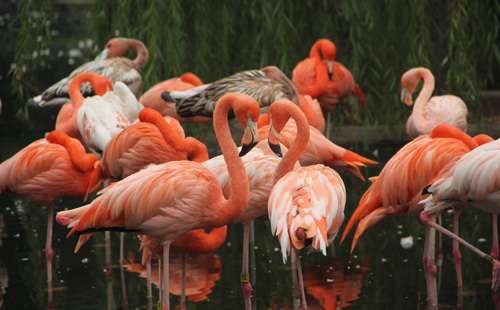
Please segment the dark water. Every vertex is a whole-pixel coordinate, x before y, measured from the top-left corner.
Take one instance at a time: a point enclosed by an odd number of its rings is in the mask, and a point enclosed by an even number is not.
[[[426,309],[425,281],[421,261],[425,228],[417,218],[403,215],[388,218],[367,230],[351,256],[349,252],[352,235],[340,246],[338,237],[334,242],[334,252],[331,246],[326,257],[317,252],[301,251],[308,303],[311,309],[347,308],[352,309]],[[44,251],[47,217],[47,208],[9,194],[1,194],[0,208],[3,224],[0,252],[0,280],[4,309],[43,309],[47,307],[45,255]],[[75,254],[76,237],[65,238],[68,230],[56,223],[54,229],[54,300],[56,309],[108,309],[108,296],[114,302],[116,309],[122,309],[122,290],[118,254],[119,239],[117,233],[112,233],[113,281],[108,281],[104,271],[105,261],[103,233],[98,233]],[[190,258],[188,290],[194,286],[197,290],[194,297],[199,302],[187,301],[188,309],[244,309],[239,279],[241,268],[242,224],[230,224],[226,241],[216,254]],[[293,309],[290,264],[283,265],[277,238],[272,236],[267,221],[257,220],[255,224],[255,244],[254,248],[256,281],[254,295],[255,309]],[[0,115],[0,161],[4,160],[52,128],[55,112],[33,112],[31,126]],[[491,280],[491,268],[468,251],[463,250],[464,309],[490,309],[494,306],[490,290]],[[461,213],[461,236],[489,252],[491,245],[491,217],[469,207]],[[439,298],[441,308],[454,308],[456,301],[456,283],[450,240],[444,238],[443,245],[445,254]],[[130,309],[148,309],[146,281],[137,271],[144,267],[134,265],[135,271],[125,270],[126,292]],[[396,141],[368,146],[369,152],[353,145],[353,150],[371,158],[378,160],[381,164],[362,170],[365,176],[377,175],[383,165],[403,144]],[[347,189],[346,222],[368,184],[347,173],[341,173]],[[126,256],[134,255],[140,260],[139,241],[132,235],[127,235],[125,241]],[[64,198],[56,201],[56,211],[83,205],[81,198]],[[405,250],[400,245],[400,238],[412,235],[415,243],[413,247]],[[444,215],[444,225],[451,226],[452,214]],[[173,271],[180,271],[178,258],[173,260]],[[171,304],[177,305],[180,298],[171,294]],[[171,279],[174,290],[179,278],[178,273]],[[370,153],[378,149],[378,158]],[[154,289],[154,302],[158,296],[158,291]]]

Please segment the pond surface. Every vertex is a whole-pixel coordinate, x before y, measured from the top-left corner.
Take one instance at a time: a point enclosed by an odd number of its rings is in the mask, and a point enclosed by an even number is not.
[[[421,261],[425,229],[419,218],[403,215],[388,218],[368,229],[358,243],[353,253],[349,253],[352,233],[341,246],[338,237],[329,249],[326,257],[318,252],[302,250],[301,255],[309,309],[426,309],[425,280]],[[0,248],[0,275],[1,299],[4,309],[47,309],[45,246],[46,227],[48,211],[46,207],[30,203],[25,199],[5,193],[0,195],[0,211],[2,223],[2,244]],[[53,241],[54,255],[53,268],[55,309],[123,309],[122,279],[118,260],[119,234],[112,233],[113,278],[106,278],[105,270],[104,233],[97,233],[78,252],[74,253],[77,237],[66,238],[68,229],[55,223]],[[190,256],[188,267],[188,309],[244,309],[244,302],[240,284],[242,237],[242,224],[229,224],[226,242],[213,254]],[[255,235],[254,254],[255,260],[254,309],[293,309],[290,264],[283,264],[277,238],[272,236],[267,220],[255,220]],[[9,158],[22,148],[50,131],[55,121],[55,111],[31,112],[31,125],[0,116],[0,161]],[[491,293],[491,268],[463,248],[464,309],[490,309],[494,306]],[[124,272],[125,288],[129,309],[148,309],[148,301],[144,266],[140,265],[139,240],[130,233],[125,239],[125,253],[130,263]],[[467,207],[461,214],[461,235],[487,252],[491,249],[491,216]],[[450,240],[445,238],[443,242],[444,252],[441,287],[439,294],[440,308],[456,308],[456,281]],[[368,146],[369,152],[354,145],[351,149],[380,163],[362,170],[365,176],[377,175],[385,163],[404,143],[388,142]],[[346,223],[369,184],[345,172],[340,172],[347,188]],[[171,305],[178,305],[180,290],[180,257],[172,258],[171,281]],[[82,198],[64,198],[56,201],[56,211],[83,205]],[[404,250],[400,244],[401,237],[413,236],[414,246]],[[451,227],[452,215],[447,213],[442,220],[447,227]],[[158,291],[154,289],[153,304],[158,299]]]

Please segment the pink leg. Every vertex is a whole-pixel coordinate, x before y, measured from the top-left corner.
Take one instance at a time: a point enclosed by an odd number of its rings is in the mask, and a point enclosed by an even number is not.
[[[164,262],[163,267],[163,286],[162,290],[163,300],[163,310],[170,310],[169,297],[169,252],[170,242],[167,243],[167,244],[163,246],[163,258]]]
[[[424,250],[423,263],[425,272],[427,291],[427,298],[433,307],[437,305],[437,289],[436,282],[437,268],[434,261],[435,251],[435,231],[429,227],[426,230],[426,237]],[[431,220],[434,221],[435,217]]]
[[[454,240],[453,245],[453,254],[455,261],[456,266],[457,284],[457,289],[458,305],[461,306],[462,304],[462,285],[461,260],[461,254],[459,249],[459,245],[457,240]],[[454,234],[458,236],[459,226],[458,217],[459,219],[459,209],[455,207],[454,212]]]
[[[292,253],[291,258],[291,262],[292,282],[292,294],[294,302],[294,306],[297,310],[299,306],[300,308],[300,287],[299,282],[297,276],[297,264],[296,260],[297,260],[295,255],[293,251]]]
[[[183,255],[182,270],[182,278],[181,297],[180,310],[186,310],[185,300],[185,296],[186,278],[186,271],[187,259],[188,255],[186,251]]]
[[[438,275],[437,276],[437,291],[438,293],[441,287],[442,272],[443,260],[444,256],[442,246],[442,235],[443,234],[439,233],[438,238],[438,251],[436,264],[437,268]],[[442,218],[441,214],[437,217],[439,225],[442,225]]]
[[[110,231],[105,231],[105,248],[106,266],[105,268],[106,272],[107,284],[107,288],[108,296],[107,294],[108,309],[114,309],[115,307],[114,296],[113,281],[114,283],[113,275],[111,255],[110,240]]]
[[[148,298],[152,298],[152,290],[151,271],[151,260],[152,254],[150,251],[148,255],[147,254],[146,262],[147,280]]]
[[[251,310],[251,297],[252,287],[249,281],[248,257],[249,255],[249,237],[250,223],[244,223],[243,250],[242,272],[241,275],[241,284],[244,296],[245,308],[247,310]]]
[[[490,254],[493,259],[498,259],[499,252],[498,239],[497,217],[497,214],[492,214],[492,228],[493,234],[492,239],[493,241],[492,250]]]
[[[294,249],[291,251],[295,253],[296,259],[298,275],[300,286],[301,293],[302,299],[302,309],[304,310],[308,310],[308,308],[306,300],[304,287],[302,273],[300,259],[299,255],[297,250]]]
[[[47,268],[47,282],[48,288],[47,286],[48,296],[48,309],[54,309],[53,297],[52,280],[52,261],[53,257],[52,240],[53,225],[54,211],[54,204],[52,203],[49,207],[48,224],[47,229],[46,244],[45,249]]]
[[[122,289],[122,304],[123,310],[128,310],[129,308],[127,295],[125,279],[125,274],[123,262],[124,262],[123,249],[124,251],[124,232],[120,232],[120,256],[119,260],[120,266],[121,279]]]
[[[458,241],[467,248],[483,258],[492,266],[493,273],[492,276],[492,290],[497,293],[500,283],[500,263],[487,254],[483,252],[458,236],[441,226],[437,225],[434,221],[430,220],[432,215],[431,210],[427,210],[420,213],[420,217],[423,223],[429,226]]]

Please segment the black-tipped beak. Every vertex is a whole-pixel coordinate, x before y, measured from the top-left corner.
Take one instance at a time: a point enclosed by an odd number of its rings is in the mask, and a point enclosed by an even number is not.
[[[241,157],[247,154],[257,143],[257,141],[255,141],[249,144],[247,144],[243,143],[239,155]]]
[[[173,98],[170,96],[170,92],[168,91],[163,91],[161,94],[161,98],[166,102],[175,102]]]
[[[280,145],[279,143],[275,144],[268,141],[268,144],[270,148],[277,156],[281,158],[283,156]]]

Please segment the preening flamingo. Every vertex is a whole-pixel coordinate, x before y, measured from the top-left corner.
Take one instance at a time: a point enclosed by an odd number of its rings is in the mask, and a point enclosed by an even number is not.
[[[468,112],[466,104],[459,97],[452,95],[432,96],[435,84],[435,79],[430,70],[422,67],[417,67],[409,70],[402,75],[401,80],[401,85],[402,89],[401,96],[401,101],[412,108],[412,113],[407,121],[406,128],[407,133],[412,139],[420,135],[427,134],[436,126],[440,124],[449,124],[465,132],[467,129],[467,116]],[[423,86],[414,104],[412,98],[412,94],[418,85],[421,78],[423,81]]]
[[[297,251],[307,245],[311,245],[326,255],[326,247],[332,242],[339,230],[344,218],[344,210],[346,199],[346,194],[344,184],[337,172],[330,168],[323,165],[314,165],[300,168],[289,172],[285,169],[277,169],[274,176],[276,182],[269,197],[268,210],[272,233],[279,238],[284,263],[291,249],[296,259],[302,296],[303,309],[307,309],[307,305],[304,291],[300,261]],[[274,105],[270,109],[271,128],[268,140],[271,148],[276,148],[280,140],[280,133],[289,120],[283,109],[272,110]],[[304,131],[307,133],[307,126]]]
[[[309,125],[310,133],[310,139],[305,149],[300,156],[299,161],[302,166],[321,164],[336,169],[349,171],[363,180],[365,180],[359,169],[369,164],[376,164],[377,162],[373,161],[335,144],[324,136],[320,131]],[[289,120],[285,125],[281,131],[280,138],[280,142],[287,147],[290,147],[291,143],[297,135],[297,128],[293,120]],[[269,119],[264,113],[259,120],[259,139],[268,139],[270,131]]]
[[[351,250],[352,252],[357,242],[366,229],[391,214],[408,213],[418,215],[423,209],[423,205],[419,202],[425,197],[422,193],[423,188],[428,184],[444,169],[477,146],[476,141],[462,131],[450,125],[439,125],[427,135],[421,136],[408,143],[395,154],[387,163],[368,189],[363,195],[355,211],[349,220],[343,234],[342,243],[356,222],[359,221],[352,243]],[[436,267],[434,261],[434,240],[428,230],[426,240],[426,248],[423,259],[428,291],[428,298],[435,304],[437,303],[436,288]]]
[[[52,295],[52,259],[53,255],[52,244],[52,226],[54,215],[54,200],[63,196],[85,196],[88,188],[95,188],[95,184],[91,184],[91,180],[96,179],[93,175],[100,172],[95,168],[98,158],[93,154],[86,154],[84,148],[78,140],[67,136],[64,132],[54,130],[44,139],[37,140],[0,164],[0,192],[11,192],[17,195],[26,197],[31,202],[48,206],[49,210],[45,252],[47,263],[47,272],[49,304],[53,304]]]
[[[251,293],[252,289],[249,279],[248,259],[249,237],[250,224],[252,220],[267,214],[267,208],[269,196],[272,188],[275,182],[274,176],[276,171],[289,171],[300,167],[297,161],[302,151],[306,146],[308,139],[308,125],[307,120],[298,107],[288,100],[283,99],[275,102],[271,105],[270,111],[280,109],[297,120],[298,133],[295,140],[293,141],[281,160],[269,147],[267,140],[261,140],[254,149],[242,158],[246,171],[250,186],[250,199],[246,207],[245,211],[236,221],[243,223],[244,227],[241,283],[244,295],[246,309],[251,309]],[[218,156],[203,163],[206,166],[216,175],[223,189],[225,196],[229,197],[232,191],[225,163],[222,157]]]
[[[85,63],[73,71],[66,77],[49,87],[38,96],[31,99],[29,104],[41,107],[54,106],[61,106],[69,101],[69,95],[68,90],[72,79],[81,72],[94,72],[102,75],[108,78],[113,84],[119,80],[128,86],[136,97],[139,98],[142,92],[143,84],[143,80],[141,68],[145,67],[149,54],[147,48],[141,41],[134,39],[117,37],[110,40],[106,45],[104,50],[97,56],[95,60]],[[93,95],[92,87],[87,82],[79,86],[84,97]],[[120,57],[129,50],[134,50],[138,53],[136,57],[133,61],[125,57]]]
[[[436,177],[429,186],[424,189],[424,194],[432,194],[421,202],[424,206],[424,211],[420,213],[420,217],[424,224],[435,229],[452,238],[483,258],[492,266],[492,291],[497,292],[500,285],[500,262],[485,253],[459,237],[457,233],[453,233],[434,222],[436,213],[450,207],[455,209],[470,205],[490,213],[498,214],[500,211],[500,189],[498,179],[500,173],[498,163],[500,159],[500,139],[484,144],[464,155],[449,168]]]
[[[99,75],[95,75],[86,73],[82,73],[75,76],[67,89],[71,100],[63,105],[60,110],[56,119],[55,129],[65,132],[69,136],[78,139],[85,147],[86,144],[84,139],[78,128],[77,119],[78,111],[83,104],[84,101],[83,96],[80,91],[80,85],[85,82],[90,82],[95,93],[99,96],[103,96],[107,91],[112,89],[111,81],[104,79]]]
[[[228,128],[227,117],[231,106],[245,131],[241,155],[245,154],[257,140],[256,124],[260,111],[256,100],[245,94],[229,93],[220,99],[214,112],[214,128],[230,175],[231,187],[239,195],[233,195],[226,200],[216,176],[208,169],[201,164],[190,161],[174,161],[144,169],[104,189],[101,195],[90,204],[73,210],[59,212],[56,218],[60,224],[68,224],[72,229],[69,234],[81,234],[76,250],[91,236],[86,233],[104,230],[118,230],[133,231],[158,239],[163,245],[164,260],[163,279],[163,294],[164,309],[169,309],[168,286],[168,268],[169,246],[172,241],[190,230],[220,227],[238,218],[244,211],[249,199],[249,185],[244,166],[241,160]],[[73,215],[79,215],[85,210],[78,220],[72,222]]]
[[[140,104],[127,86],[121,82],[116,82],[111,90],[107,92],[102,96],[98,96],[88,97],[84,99],[81,93],[75,95],[83,102],[78,111],[77,118],[77,122],[79,130],[84,140],[91,151],[100,156],[111,138],[133,122],[138,118],[139,113],[144,107]],[[107,83],[107,78],[91,72],[85,74],[93,75],[102,83]]]
[[[168,102],[176,102],[175,108],[178,114],[182,117],[205,116],[212,117],[215,106],[218,100],[225,94],[231,92],[244,93],[249,95],[258,101],[262,109],[266,111],[273,102],[280,99],[289,99],[299,106],[299,96],[296,89],[286,75],[278,68],[274,66],[268,66],[258,70],[253,70],[243,71],[217,81],[190,89],[186,91],[182,91],[162,92],[162,98]]]
[[[156,84],[143,94],[139,100],[142,105],[159,111],[163,116],[167,115],[176,119],[180,122],[188,122],[199,123],[208,121],[209,117],[198,116],[185,118],[178,115],[175,110],[175,102],[165,102],[161,97],[161,93],[164,91],[182,91],[190,89],[194,87],[203,85],[203,81],[194,74],[187,71],[178,78],[171,78]]]

